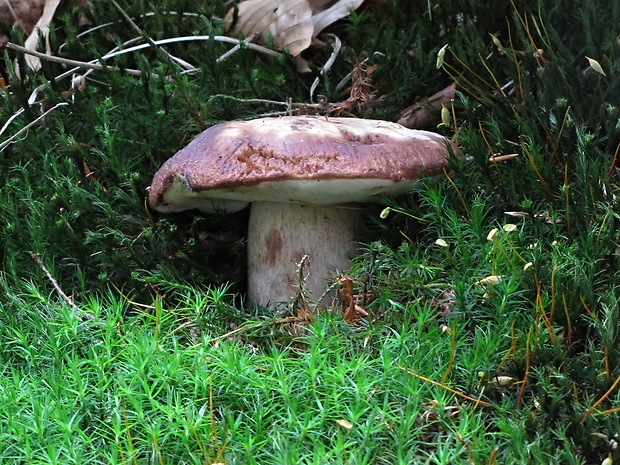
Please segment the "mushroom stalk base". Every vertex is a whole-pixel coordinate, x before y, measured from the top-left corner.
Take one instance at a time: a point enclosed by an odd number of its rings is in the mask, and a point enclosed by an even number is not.
[[[332,277],[340,270],[347,270],[350,265],[349,256],[355,252],[357,245],[354,240],[361,221],[361,213],[355,206],[331,205],[314,206],[291,203],[255,202],[251,208],[248,230],[248,301],[265,306],[273,306],[291,301],[302,285],[308,301],[315,304],[323,296],[329,285],[328,279]],[[304,260],[304,265],[301,271],[303,278],[300,283],[299,265]],[[325,304],[331,303],[324,299]]]

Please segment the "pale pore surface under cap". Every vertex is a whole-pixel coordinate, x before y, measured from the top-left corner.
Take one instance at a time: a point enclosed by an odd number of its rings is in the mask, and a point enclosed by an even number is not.
[[[290,202],[320,205],[324,205],[365,201],[374,195],[389,193],[393,195],[403,194],[413,189],[410,181],[396,183],[388,180],[374,179],[343,179],[270,181],[251,186],[240,186],[236,188],[192,192],[181,177],[175,177],[172,183],[164,195],[162,204],[156,210],[166,213],[194,209],[210,212],[220,210],[232,213],[242,209],[252,202]]]

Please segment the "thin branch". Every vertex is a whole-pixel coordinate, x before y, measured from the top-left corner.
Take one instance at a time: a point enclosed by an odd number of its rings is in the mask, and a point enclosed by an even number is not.
[[[71,307],[76,313],[80,315],[89,320],[93,320],[96,318],[94,316],[82,310],[74,303],[70,297],[65,294],[51,274],[47,269],[38,255],[31,253],[32,258],[35,260],[50,281],[57,292]]]
[[[140,70],[124,69],[118,67],[103,65],[99,63],[91,62],[83,62],[54,56],[32,50],[26,48],[10,42],[6,43],[7,48],[21,52],[25,54],[32,55],[43,60],[59,63],[80,68],[99,70],[109,70],[126,73],[131,75],[140,76],[141,74]]]
[[[59,107],[67,105],[69,104],[66,102],[61,102],[46,111],[41,115],[22,128],[10,137],[1,143],[0,144],[0,152],[2,152],[7,146],[11,144],[14,139],[44,118],[47,115]],[[5,126],[16,116],[22,113],[18,112],[5,124]]]
[[[153,41],[154,45],[163,45],[177,43],[196,41],[213,41],[239,45],[264,54],[270,56],[278,57],[282,55],[281,53],[259,45],[250,42],[242,41],[238,39],[226,36],[218,36],[201,35],[199,36],[183,36]],[[117,56],[121,54],[130,53],[139,50],[151,47],[151,44],[141,44],[110,54],[104,55],[102,59],[106,59],[112,56]]]
[[[13,43],[9,42],[6,47],[23,53],[33,55],[45,60],[82,68],[98,70],[110,70],[120,72],[124,72],[131,75],[140,76],[141,72],[138,70],[117,68],[119,67],[101,65],[96,59],[89,62],[84,62],[47,55],[43,53],[30,50]],[[239,45],[270,56],[279,57],[280,53],[262,46],[233,38],[225,36],[184,36],[180,37],[152,41],[156,45],[163,45],[175,43],[194,41],[203,41],[212,40],[232,44]],[[151,47],[151,44],[141,44],[128,48],[111,52],[101,57],[101,60],[106,60],[124,54]]]
[[[10,117],[0,129],[0,135],[4,133],[4,132],[13,120],[23,113],[24,113],[25,109],[24,108],[20,108],[17,112]]]
[[[108,27],[119,23],[122,21],[114,21],[97,25],[82,32],[76,35],[75,38],[79,39],[87,35],[100,29]],[[194,17],[199,18],[201,15],[197,13],[189,12],[182,12],[178,13],[175,11],[164,11],[156,13],[159,15],[175,15],[179,14],[182,16]],[[137,17],[144,18],[151,17],[155,16],[156,12],[147,12],[149,13],[142,14]],[[67,41],[59,46],[58,52],[59,54],[67,44]]]
[[[133,20],[123,9],[115,0],[110,0],[113,5],[114,5],[124,18],[131,26],[143,39],[147,41],[149,45],[159,53],[166,57],[170,60],[179,64],[179,65],[187,70],[197,69],[192,65],[179,58],[175,57],[170,54],[164,49],[160,47],[157,47],[152,38],[137,25]]]
[[[312,102],[314,98],[314,93],[316,89],[320,82],[320,77],[324,78],[331,68],[335,62],[337,58],[340,53],[342,46],[341,40],[334,34],[327,34],[334,38],[334,43],[332,52],[330,56],[323,67],[320,72],[320,76],[321,77],[317,76],[311,86],[310,91],[310,101]]]
[[[423,376],[416,373],[407,369],[396,362],[396,366],[400,369],[413,376],[421,380],[429,383],[439,387],[448,391],[460,397],[473,402],[477,405],[483,405],[489,407],[495,406],[489,402],[483,401],[479,398],[474,398],[458,391],[446,385]]]
[[[100,58],[87,62],[83,62],[50,55],[36,51],[8,42],[5,47],[22,53],[35,56],[41,59],[74,67],[73,68],[40,85],[33,91],[28,100],[28,105],[33,105],[39,93],[53,81],[57,82],[81,69],[88,69],[87,74],[92,70],[99,71],[110,70],[136,76],[141,76],[141,71],[132,69],[123,69],[118,67],[102,65],[99,61],[104,61],[117,56],[150,47],[150,44],[142,44],[125,49],[112,51]],[[236,45],[241,48],[245,47],[270,56],[281,56],[280,53],[252,43],[225,36],[185,36],[154,41],[154,45],[161,45],[180,42],[212,40]],[[7,140],[0,143],[0,152],[10,144],[13,139],[60,105],[59,104],[48,111]],[[24,110],[20,109],[6,121],[0,130],[0,135],[4,133],[8,127]],[[217,60],[221,62],[229,56],[225,54]],[[193,72],[196,70],[187,70]]]

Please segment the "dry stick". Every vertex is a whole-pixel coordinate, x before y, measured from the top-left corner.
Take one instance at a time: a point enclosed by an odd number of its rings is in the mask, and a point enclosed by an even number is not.
[[[23,107],[14,114],[9,118],[7,120],[0,130],[0,135],[4,133],[4,132],[13,120],[15,119],[25,111]]]
[[[187,70],[193,70],[197,68],[190,64],[179,58],[175,57],[170,54],[165,50],[160,47],[156,46],[154,42],[133,20],[122,8],[115,0],[110,0],[124,18],[131,26],[143,39],[147,41],[150,46],[155,49],[158,53],[162,54],[172,61],[177,63]]]
[[[84,62],[48,55],[32,50],[27,49],[14,43],[8,42],[5,46],[9,49],[15,50],[23,53],[35,56],[41,59],[54,62],[68,65],[80,68],[99,70],[109,70],[127,73],[131,75],[140,76],[141,72],[138,70],[128,69],[124,69],[117,67],[102,65],[98,63]]]
[[[58,57],[47,55],[43,53],[30,50],[10,42],[6,46],[6,47],[20,52],[36,56],[44,60],[65,64],[79,68],[99,70],[110,70],[120,72],[124,72],[131,75],[140,76],[141,72],[138,70],[102,65],[94,60],[91,62],[84,62]],[[249,43],[225,36],[184,36],[180,37],[159,40],[152,42],[156,45],[163,45],[171,43],[175,43],[191,41],[202,41],[211,40],[233,44],[237,45],[242,44],[248,48],[267,55],[277,57],[282,55],[277,52],[253,43]],[[104,55],[100,60],[105,60],[120,55],[151,47],[151,44],[143,44],[132,47]]]
[[[44,118],[47,115],[58,108],[58,107],[67,105],[69,104],[65,102],[61,102],[46,111],[41,115],[22,128],[17,132],[7,139],[0,143],[0,152],[2,152],[7,146],[11,144],[14,139]],[[19,112],[12,116],[7,123],[7,125],[17,116],[22,113]]]
[[[108,27],[120,23],[120,21],[113,21],[94,26],[76,35],[75,38],[79,39],[87,35],[100,29]],[[163,15],[175,15],[179,14],[183,16],[186,16],[199,18],[201,15],[197,13],[189,12],[182,12],[178,13],[175,11],[161,11],[156,14]],[[155,16],[156,12],[150,12],[143,14],[139,15],[139,18],[146,18]],[[57,50],[59,54],[67,44],[67,42],[62,43]]]
[[[204,35],[198,36],[182,36],[171,38],[157,40],[152,42],[157,46],[175,43],[194,41],[214,41],[245,46],[250,49],[264,54],[269,56],[278,57],[282,56],[281,53],[253,43],[239,40],[231,37],[215,35],[216,36]],[[151,47],[151,44],[142,44],[122,50],[118,53],[115,53],[114,56],[139,50]],[[113,55],[105,55],[102,59],[105,59]]]
[[[228,51],[219,57],[217,58],[216,63],[220,63],[224,61],[237,52],[242,49],[242,45],[247,46],[253,41],[256,35],[257,34],[252,34],[252,35],[246,38],[238,44],[233,47]]]
[[[38,255],[31,253],[31,257],[35,260],[42,270],[46,275],[59,295],[70,305],[75,312],[81,315],[85,318],[91,320],[95,320],[94,316],[82,310],[74,303],[70,297],[65,294],[51,274],[47,269]]]
[[[8,139],[0,143],[0,151],[2,151],[15,137],[38,121],[46,115],[60,106],[69,104],[64,102],[58,104],[47,111],[42,115],[32,122],[25,128],[23,128],[16,134],[12,136]],[[31,94],[28,100],[28,105],[33,105],[36,101],[39,92],[46,88],[52,81],[52,80],[38,86]],[[0,136],[4,133],[10,124],[20,115],[26,110],[21,108],[7,120],[0,130]],[[80,68],[76,67],[58,76],[54,77],[53,81],[59,81],[64,78],[71,75]]]
[[[323,67],[320,72],[320,76],[324,77],[327,72],[331,69],[337,58],[340,53],[342,44],[339,38],[334,34],[328,34],[334,38],[334,47],[332,53]],[[320,77],[316,77],[310,89],[310,101],[312,102],[314,97],[314,93],[317,87],[320,82]]]
[[[429,383],[439,387],[448,391],[460,397],[475,403],[477,405],[483,405],[489,407],[495,406],[488,402],[484,401],[479,398],[474,398],[449,387],[439,382],[433,380],[429,378],[425,377],[407,369],[398,363],[396,362],[396,366],[400,369],[413,376],[421,380]]]
[[[124,72],[130,75],[141,76],[141,71],[132,69],[124,69],[112,66],[102,65],[95,60],[88,62],[84,62],[57,57],[27,49],[16,44],[9,42],[6,47],[23,53],[35,56],[41,59],[73,66],[75,67],[54,78],[53,81],[57,81],[71,75],[75,72],[82,68],[93,70],[108,70],[120,72]],[[155,45],[198,40],[212,40],[239,45],[242,44],[248,48],[261,53],[272,56],[280,56],[281,54],[277,52],[255,44],[225,36],[187,36],[183,37],[154,41]],[[111,52],[102,57],[101,60],[106,60],[122,54],[128,53],[150,47],[150,43]],[[39,92],[43,90],[53,80],[51,80],[39,86],[33,91],[28,100],[29,105],[34,104]],[[0,130],[0,135],[4,133],[7,128],[13,120],[23,113],[24,109],[21,109],[9,118]],[[6,147],[17,136],[13,135],[10,139],[3,142],[0,146],[0,151]],[[219,58],[218,62],[222,61],[228,57],[225,55]],[[50,111],[48,111],[36,120],[37,121]],[[192,72],[196,70],[185,70]]]

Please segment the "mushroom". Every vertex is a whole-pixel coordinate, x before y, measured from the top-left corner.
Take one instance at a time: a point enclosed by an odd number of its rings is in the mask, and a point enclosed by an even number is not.
[[[394,196],[410,192],[420,176],[442,174],[451,145],[444,137],[434,133],[409,129],[392,122],[352,118],[330,118],[319,116],[289,116],[222,123],[207,129],[165,163],[155,175],[149,191],[149,203],[152,208],[163,213],[194,209],[210,212],[218,210],[235,213],[251,203],[247,242],[248,266],[248,300],[264,306],[287,302],[298,290],[302,262],[308,266],[305,288],[313,299],[319,300],[325,293],[331,272],[348,269],[350,256],[356,249],[356,238],[362,222],[358,202],[366,202],[378,194]]]

